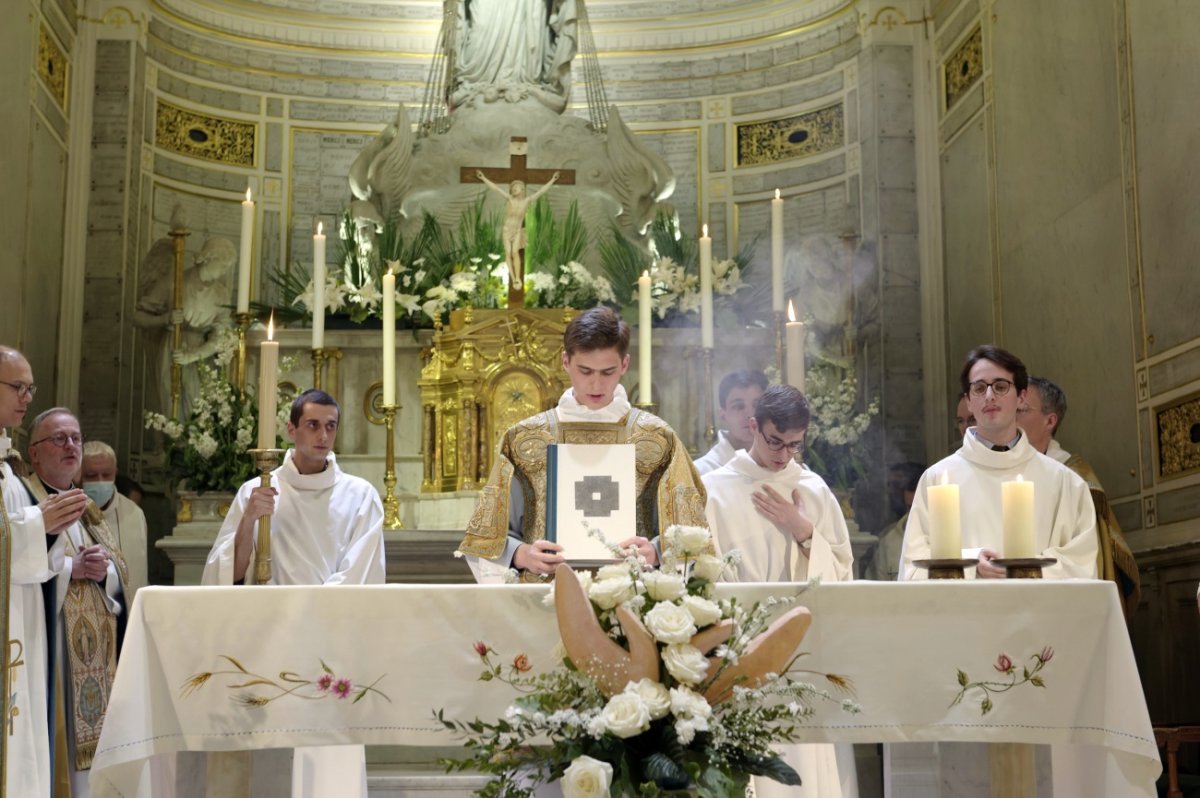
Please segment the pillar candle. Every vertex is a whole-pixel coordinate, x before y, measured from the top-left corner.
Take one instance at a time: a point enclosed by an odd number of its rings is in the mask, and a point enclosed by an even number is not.
[[[786,325],[786,381],[803,392],[805,388],[805,323],[796,320],[793,303],[789,300],[788,307],[788,321]]]
[[[382,301],[383,315],[383,405],[395,405],[395,387],[396,383],[395,366],[395,276],[390,267],[388,271],[383,277],[383,297]]]
[[[247,313],[249,309],[251,269],[251,260],[253,240],[255,205],[251,198],[251,191],[247,187],[246,198],[242,203],[237,299],[236,309],[238,313]]]
[[[313,238],[313,292],[312,349],[321,349],[324,345],[325,299],[326,266],[325,259],[326,237],[323,233],[323,224],[319,222],[317,232]]]
[[[652,401],[651,394],[651,281],[648,271],[644,271],[642,276],[638,278],[638,306],[639,402],[648,404]]]
[[[775,198],[771,202],[771,246],[772,268],[772,307],[774,312],[782,312],[784,308],[783,273],[783,201],[780,196],[779,188],[775,190]]]
[[[1034,531],[1035,527],[1034,505],[1035,487],[1033,482],[1024,480],[1019,474],[1016,480],[1002,483],[1003,558],[1032,558],[1037,556]]]
[[[279,344],[273,340],[273,313],[269,322],[267,340],[260,344],[259,397],[258,449],[271,449],[276,447],[276,423]]]
[[[714,347],[713,322],[713,309],[712,284],[713,280],[712,257],[712,241],[708,234],[706,223],[703,227],[703,234],[699,241],[700,263],[701,319],[702,347],[709,348]]]
[[[961,521],[959,491],[959,485],[948,484],[948,475],[943,471],[938,484],[927,486],[927,497],[929,510],[931,551],[930,556],[934,559],[960,559],[962,555],[961,544]]]

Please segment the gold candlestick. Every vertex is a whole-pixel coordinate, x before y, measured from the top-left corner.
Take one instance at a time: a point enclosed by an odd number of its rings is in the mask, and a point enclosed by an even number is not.
[[[326,356],[326,350],[323,348],[312,348],[311,354],[313,365],[313,374],[312,387],[318,389],[322,389],[322,383],[323,367]]]
[[[254,583],[260,585],[269,584],[271,577],[271,555],[270,514],[259,517],[255,551],[255,560]],[[284,454],[284,449],[253,449],[249,450],[260,473],[260,487],[271,487],[271,473],[279,464]]]
[[[169,234],[172,240],[174,261],[173,307],[172,322],[172,354],[177,355],[182,351],[184,262],[186,253],[186,239],[191,233],[183,227],[170,229]],[[173,359],[171,369],[171,416],[179,420],[182,384],[182,365]]]
[[[633,403],[634,406],[644,411],[657,415],[658,411],[658,403],[654,402],[643,402],[639,401]]]
[[[394,436],[394,426],[395,416],[399,406],[395,404],[382,406],[386,435],[385,475],[384,477],[385,493],[383,500],[384,510],[384,527],[388,529],[403,529],[399,511],[399,502],[394,491],[397,480],[395,471]]]
[[[343,356],[342,350],[336,347],[312,348],[311,355],[313,362],[313,378],[312,387],[323,390],[336,397],[336,391],[339,381],[339,363]],[[325,379],[326,370],[329,378]],[[325,383],[330,388],[324,388]]]
[[[238,334],[238,346],[234,378],[240,397],[244,402],[246,395],[246,372],[247,350],[246,342],[247,332],[253,320],[253,316],[249,313],[238,313],[233,314]]]
[[[778,377],[780,384],[786,381],[785,369],[785,331],[787,320],[785,311],[774,311],[775,350],[776,368],[778,372]]]
[[[706,425],[705,430],[705,437],[709,448],[713,445],[716,439],[715,416],[715,411],[713,399],[713,367],[714,351],[712,347],[703,347],[702,353],[704,372],[704,404]]]

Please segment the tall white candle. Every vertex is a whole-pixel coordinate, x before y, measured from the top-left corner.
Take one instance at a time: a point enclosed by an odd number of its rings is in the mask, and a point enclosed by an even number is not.
[[[237,299],[236,309],[238,313],[247,313],[249,309],[251,272],[251,258],[252,254],[255,208],[255,204],[251,198],[251,191],[247,187],[246,198],[242,203]]]
[[[396,384],[395,359],[395,276],[390,268],[383,276],[383,297],[382,301],[383,315],[383,403],[390,406],[395,404],[395,390]]]
[[[774,197],[771,202],[771,246],[772,268],[772,307],[775,312],[782,312],[784,308],[783,269],[783,201],[777,188]]]
[[[702,346],[706,348],[714,347],[713,322],[713,297],[712,241],[708,234],[707,223],[702,228],[702,235],[699,240],[700,266],[701,318]]]
[[[268,338],[260,346],[259,397],[258,449],[276,448],[276,425],[279,343],[273,340],[273,312],[268,327]]]
[[[648,404],[652,401],[651,392],[651,281],[648,271],[644,271],[642,276],[638,278],[638,306],[639,402]]]
[[[786,325],[786,381],[803,392],[805,388],[805,326],[803,322],[797,321],[793,304],[789,299],[788,308],[788,321]]]
[[[931,551],[930,556],[934,559],[958,559],[962,557],[961,544],[961,523],[959,485],[948,484],[947,474],[943,471],[938,484],[927,486],[927,495],[929,510]]]
[[[313,290],[312,349],[321,349],[324,345],[326,265],[325,261],[326,245],[326,237],[323,233],[323,224],[319,222],[317,232],[313,238]]]
[[[1032,558],[1037,556],[1035,545],[1035,523],[1034,508],[1035,484],[1031,481],[1025,481],[1019,474],[1016,480],[1002,483],[1001,488],[1002,494],[1003,558]]]

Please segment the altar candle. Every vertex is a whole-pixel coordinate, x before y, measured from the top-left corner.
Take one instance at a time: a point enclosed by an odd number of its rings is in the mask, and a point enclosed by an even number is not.
[[[788,321],[786,325],[786,375],[787,383],[803,391],[805,387],[805,326],[803,322],[796,320],[793,303],[789,299],[788,306]]]
[[[783,201],[780,196],[780,190],[776,189],[774,198],[771,202],[771,245],[772,267],[772,307],[775,312],[782,312],[784,308],[783,273]]]
[[[279,344],[273,340],[273,312],[269,322],[267,339],[260,346],[259,397],[258,449],[273,449],[276,445],[276,422]]]
[[[938,483],[927,487],[927,496],[929,509],[931,550],[930,555],[933,559],[960,559],[962,555],[961,544],[961,523],[959,485],[948,484],[948,475],[943,471]]]
[[[326,237],[323,233],[323,224],[319,222],[317,232],[313,237],[313,292],[312,349],[322,349],[324,345],[325,299],[326,266],[325,261]]]
[[[395,386],[396,382],[395,367],[395,276],[390,268],[383,276],[383,297],[382,301],[383,315],[383,403],[386,407],[395,405]]]
[[[712,256],[712,241],[708,234],[707,223],[702,227],[702,236],[699,240],[700,262],[701,320],[702,345],[705,349],[714,347],[713,322],[713,308],[712,285],[713,279]]]
[[[639,394],[639,402],[647,404],[652,401],[651,394],[651,281],[648,271],[644,271],[642,276],[638,278],[638,312]]]
[[[237,313],[247,313],[249,309],[251,269],[251,260],[253,239],[255,204],[251,198],[251,191],[247,187],[246,198],[242,203],[237,302],[236,307]]]
[[[1019,474],[1016,480],[1002,483],[1003,558],[1036,558],[1034,528],[1035,530],[1034,508],[1035,484],[1031,481],[1025,481]]]

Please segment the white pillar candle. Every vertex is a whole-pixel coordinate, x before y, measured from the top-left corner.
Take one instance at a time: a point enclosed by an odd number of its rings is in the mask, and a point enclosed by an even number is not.
[[[712,257],[712,241],[708,234],[707,224],[705,224],[699,241],[700,263],[701,319],[702,347],[709,348],[714,347],[713,322],[713,307],[712,284],[713,280]]]
[[[251,270],[251,257],[252,253],[255,209],[255,204],[251,198],[251,191],[247,187],[246,198],[242,203],[237,300],[236,307],[238,313],[247,313],[249,309]]]
[[[276,447],[276,425],[279,343],[273,340],[273,313],[268,328],[268,338],[260,346],[259,394],[258,449],[271,449]]]
[[[389,267],[388,272],[383,275],[383,297],[382,301],[383,315],[383,404],[390,406],[395,404],[395,390],[396,384],[395,361],[395,276]]]
[[[780,196],[779,188],[775,190],[775,198],[771,202],[771,246],[772,268],[772,307],[774,312],[782,312],[784,308],[783,273],[783,201]]]
[[[639,383],[639,402],[648,404],[652,401],[651,394],[651,281],[648,271],[644,271],[642,276],[638,278],[638,343],[639,365],[638,373]]]
[[[947,474],[943,471],[938,484],[927,486],[927,496],[930,520],[931,558],[936,559],[960,559],[962,555],[961,544],[961,523],[959,485],[948,484]]]
[[[786,325],[786,382],[804,392],[805,386],[805,323],[796,320],[794,306],[789,299],[788,308],[788,321]]]
[[[312,349],[320,349],[324,347],[325,301],[326,263],[325,264],[326,237],[323,233],[323,224],[319,222],[317,232],[313,237],[313,290]]]
[[[1019,474],[1016,480],[1002,483],[1003,558],[1036,558],[1034,508],[1035,484],[1031,481],[1025,481]]]

